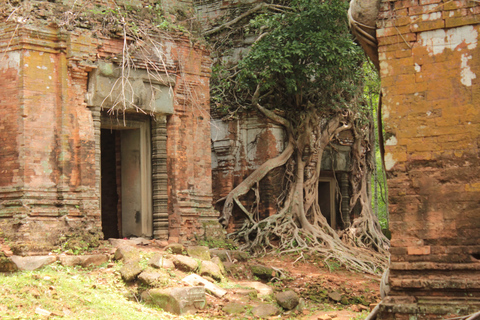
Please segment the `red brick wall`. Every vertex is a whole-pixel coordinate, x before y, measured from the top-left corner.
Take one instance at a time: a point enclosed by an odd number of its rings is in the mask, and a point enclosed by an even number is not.
[[[20,164],[19,158],[22,151],[20,148],[22,142],[19,134],[22,130],[22,120],[18,118],[17,114],[9,111],[19,108],[21,104],[21,97],[18,93],[18,88],[21,83],[21,78],[18,69],[21,62],[19,53],[14,52],[1,54],[0,65],[2,71],[0,79],[0,128],[3,133],[0,137],[0,144],[3,146],[0,149],[0,187],[16,187],[22,185],[23,169]]]
[[[404,1],[382,1],[377,33],[379,48],[383,98],[383,119],[386,132],[386,149],[385,160],[388,176],[392,239],[390,277],[392,291],[383,308],[382,318],[400,318],[415,314],[420,318],[438,318],[454,312],[464,314],[478,310],[480,303],[480,202],[480,71],[480,48],[478,44],[480,28],[480,6],[474,1],[408,0]]]
[[[0,45],[2,58],[0,64],[0,125],[0,217],[9,217],[0,221],[0,228],[9,239],[14,240],[16,253],[26,254],[48,252],[62,234],[73,228],[85,228],[85,224],[100,236],[101,221],[100,217],[99,156],[96,128],[94,112],[85,102],[89,72],[94,68],[97,59],[105,59],[122,52],[124,40],[92,35],[93,30],[79,29],[64,32],[52,27],[46,27],[36,16],[25,26],[18,27],[13,23],[1,22],[0,27]],[[203,234],[203,222],[216,219],[212,208],[209,109],[209,83],[210,65],[209,52],[181,34],[172,34],[166,39],[158,39],[165,47],[168,72],[176,78],[174,89],[174,114],[167,119],[167,135],[170,235],[174,238],[191,241]]]

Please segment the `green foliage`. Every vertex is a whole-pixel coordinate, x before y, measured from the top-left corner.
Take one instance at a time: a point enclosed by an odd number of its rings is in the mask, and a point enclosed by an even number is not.
[[[263,29],[266,34],[251,49],[246,58],[240,61],[238,79],[242,88],[254,92],[258,84],[262,94],[272,90],[274,100],[260,101],[265,104],[271,104],[278,108],[299,111],[313,104],[317,108],[325,109],[343,107],[351,102],[352,98],[358,93],[358,83],[362,80],[361,63],[364,59],[360,48],[354,44],[348,28],[346,14],[349,2],[338,0],[317,1],[313,0],[291,0],[290,5],[291,9],[280,13],[265,13],[258,16],[250,22],[250,29]]]
[[[53,264],[32,272],[18,272],[7,275],[0,275],[0,286],[2,290],[0,297],[0,319],[68,319],[72,320],[85,319],[105,320],[110,319],[132,320],[137,319],[205,319],[199,316],[175,316],[142,303],[138,303],[129,286],[119,279],[117,273],[120,265],[111,268],[87,269],[76,267],[67,267],[57,264]],[[54,315],[47,317],[34,313],[37,307],[54,313],[59,316]]]
[[[206,246],[210,248],[219,248],[229,250],[235,250],[238,248],[237,247],[233,241],[234,240],[228,239],[211,239],[209,240],[200,240],[198,241],[198,245],[202,246]]]
[[[377,121],[373,121],[375,125],[375,132],[376,136],[375,147],[375,163],[376,171],[372,176],[371,187],[372,185],[372,206],[378,217],[382,229],[388,229],[388,208],[387,189],[386,178],[381,157],[379,146],[378,125]],[[380,88],[380,79],[378,73],[373,68],[372,64],[364,63],[364,70],[365,83],[364,90],[364,100],[371,111],[374,119],[378,111],[378,107]]]

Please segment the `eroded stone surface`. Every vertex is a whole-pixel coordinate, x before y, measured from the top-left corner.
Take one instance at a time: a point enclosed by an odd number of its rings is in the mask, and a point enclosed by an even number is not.
[[[156,268],[173,269],[175,266],[172,260],[170,259],[165,258],[162,253],[157,253],[149,259],[149,265]]]
[[[252,313],[255,317],[264,318],[275,316],[281,313],[281,310],[275,305],[269,303],[265,303],[257,306],[252,309]]]
[[[125,264],[119,271],[124,281],[129,282],[135,280],[138,274],[139,275],[143,270],[143,269],[138,262],[134,261],[130,261]]]
[[[246,287],[254,288],[257,292],[259,297],[263,299],[264,299],[272,295],[273,295],[273,290],[270,286],[260,282],[256,281],[242,281],[237,283],[240,285]]]
[[[188,272],[193,272],[197,270],[198,268],[198,262],[194,259],[190,257],[179,255],[174,255],[173,258],[173,262],[176,268],[183,271]]]
[[[14,255],[9,258],[16,264],[16,265],[19,270],[23,270],[30,271],[38,269],[46,265],[54,263],[57,259],[57,257],[55,256],[31,256],[23,257]]]
[[[278,304],[283,308],[287,310],[291,310],[295,308],[298,304],[299,302],[299,298],[298,294],[291,290],[286,290],[288,291],[280,292],[275,294],[275,298]]]
[[[60,255],[58,258],[61,264],[67,266],[72,266],[79,265],[83,267],[96,266],[98,266],[104,263],[108,262],[108,258],[106,255],[102,254],[99,254],[95,255],[82,255],[76,256],[64,255]]]
[[[188,313],[194,313],[199,309],[203,309],[206,303],[205,296],[205,288],[201,286],[194,287],[171,288],[165,289],[154,289],[148,290],[142,293],[142,300],[155,304],[166,311],[179,315],[182,315]]]
[[[205,246],[190,246],[185,249],[190,257],[197,258],[203,260],[211,260],[210,251],[209,253],[209,248]]]
[[[211,261],[201,261],[199,272],[201,276],[207,276],[212,278],[216,280],[217,281],[221,281],[223,277],[220,269],[218,265]]]

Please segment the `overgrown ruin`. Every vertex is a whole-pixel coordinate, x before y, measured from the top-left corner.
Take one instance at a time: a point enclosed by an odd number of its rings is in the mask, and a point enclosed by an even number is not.
[[[205,226],[216,222],[216,215],[212,209],[209,104],[210,52],[180,31],[163,31],[155,27],[157,20],[169,14],[162,8],[157,8],[154,1],[132,1],[118,7],[113,1],[33,1],[3,3],[1,7],[1,79],[0,128],[1,134],[0,219],[2,236],[12,240],[15,254],[42,254],[65,241],[65,235],[80,235],[85,232],[97,238],[110,237],[144,236],[159,239],[177,239],[188,242],[195,241],[204,235]],[[148,33],[152,25],[156,32],[136,38],[132,28],[138,25]],[[152,19],[145,27],[136,15]],[[131,21],[125,21],[123,13],[133,17]]]
[[[213,201],[223,197],[266,159],[281,152],[283,130],[255,115],[243,115],[238,122],[225,123],[215,119],[211,137],[209,80],[211,72],[210,52],[180,29],[161,28],[190,23],[194,5],[191,1],[180,1],[159,10],[153,0],[116,1],[122,9],[135,14],[149,14],[152,21],[159,15],[172,19],[150,27],[157,32],[142,40],[125,32],[128,26],[112,0],[67,0],[63,1],[9,1],[0,5],[0,68],[2,76],[0,82],[0,236],[11,240],[15,255],[45,254],[70,236],[88,239],[139,236],[194,242],[209,232],[218,232]],[[368,33],[375,45],[383,95],[382,115],[385,129],[385,165],[388,175],[391,239],[389,284],[392,289],[379,307],[378,319],[443,319],[470,314],[480,309],[480,110],[476,104],[480,99],[480,54],[478,46],[480,23],[480,6],[473,0],[383,0],[374,4],[380,8]],[[271,196],[279,185],[279,175],[272,174],[262,181],[266,186],[259,212],[266,217],[275,212],[276,205]],[[324,176],[331,203],[332,185],[340,187],[342,198],[348,196],[347,183],[337,171]],[[195,1],[195,5],[221,18],[222,10],[237,3]],[[342,211],[330,216],[330,225],[340,217],[345,222],[349,217]],[[350,170],[347,159],[344,167],[329,166],[344,174]],[[215,184],[212,191],[212,151]],[[256,1],[246,1],[254,9]],[[253,144],[261,140],[269,145]],[[249,10],[242,7],[238,14]]]

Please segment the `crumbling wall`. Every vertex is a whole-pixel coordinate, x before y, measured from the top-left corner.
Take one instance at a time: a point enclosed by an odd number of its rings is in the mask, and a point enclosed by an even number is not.
[[[99,61],[120,61],[111,58],[121,56],[125,45],[121,30],[105,28],[109,21],[101,21],[108,9],[116,9],[114,1],[84,1],[79,0],[62,3],[44,1],[3,3],[0,9],[0,67],[2,76],[0,80],[0,225],[2,236],[12,240],[16,254],[35,254],[49,252],[65,234],[87,229],[98,238],[102,238],[100,212],[100,107],[87,104],[86,97],[89,74],[97,68]],[[209,52],[181,32],[161,32],[155,38],[162,44],[165,60],[157,61],[173,79],[173,114],[156,114],[152,120],[153,130],[163,137],[161,141],[155,141],[167,155],[151,155],[166,168],[156,180],[167,181],[162,199],[154,199],[158,206],[164,206],[166,234],[178,240],[191,241],[204,233],[203,225],[216,217],[211,205],[211,176],[208,78],[210,74]],[[120,1],[124,9],[139,15],[148,13],[156,1]],[[137,59],[138,66],[146,68],[141,59]],[[135,39],[129,38],[127,44],[132,44]]]
[[[480,19],[480,6],[475,1],[408,0],[402,1],[384,1],[381,6],[377,32],[383,99],[382,113],[386,134],[385,164],[388,174],[390,212],[391,246],[390,285],[392,290],[380,309],[380,319],[442,319],[480,310],[480,107],[480,49],[479,45]]]
[[[241,113],[236,120],[225,121],[218,119],[212,119],[211,129],[212,143],[212,167],[213,173],[212,177],[213,183],[214,202],[218,202],[216,207],[220,212],[223,207],[223,198],[257,168],[269,159],[276,157],[283,151],[285,135],[283,128],[274,124],[255,112]],[[278,168],[271,172],[260,182],[259,187],[260,202],[257,209],[261,216],[265,217],[276,212],[277,206],[276,199],[281,193],[284,176],[284,168]],[[237,207],[229,227],[229,231],[241,226],[245,216]],[[247,196],[244,203],[249,209],[256,205],[254,193],[250,192]]]

